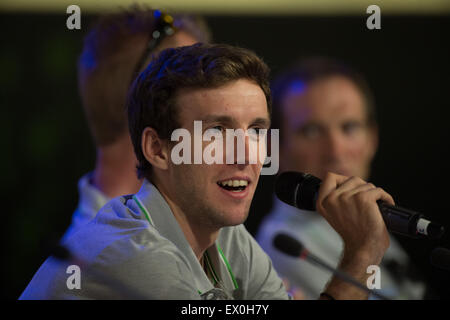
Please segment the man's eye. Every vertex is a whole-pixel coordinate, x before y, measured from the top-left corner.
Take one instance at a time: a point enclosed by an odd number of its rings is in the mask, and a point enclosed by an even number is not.
[[[216,130],[220,132],[225,132],[225,128],[223,126],[217,125],[219,126],[215,126],[209,129],[213,130]]]
[[[356,133],[358,130],[362,128],[362,124],[358,122],[347,122],[342,125],[342,131],[346,134],[348,135]]]
[[[256,139],[256,140],[260,138],[264,138],[267,133],[267,129],[256,127],[252,128],[249,128],[248,130],[248,134],[252,139]]]
[[[305,125],[299,130],[301,134],[307,138],[313,139],[311,138],[317,138],[321,133],[321,129],[316,125]]]

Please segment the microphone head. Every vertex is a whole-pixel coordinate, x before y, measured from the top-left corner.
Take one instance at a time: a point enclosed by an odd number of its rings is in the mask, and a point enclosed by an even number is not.
[[[276,249],[284,253],[293,257],[299,257],[301,254],[304,248],[302,244],[297,240],[294,238],[290,236],[285,234],[279,233],[274,237],[273,244]]]
[[[438,268],[444,269],[448,271],[450,271],[450,250],[446,249],[447,248],[438,247],[433,250],[431,254],[430,260],[432,265]]]
[[[432,222],[428,223],[427,232],[430,238],[437,239],[441,239],[445,232],[445,228],[442,226],[436,223]]]
[[[300,209],[315,211],[315,205],[319,188],[320,188],[321,180],[309,174],[301,173],[302,172],[286,171],[277,176],[275,183],[275,193],[280,200],[292,206],[294,206]]]

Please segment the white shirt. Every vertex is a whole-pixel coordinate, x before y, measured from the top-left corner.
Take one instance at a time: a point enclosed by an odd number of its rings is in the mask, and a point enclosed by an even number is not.
[[[89,222],[94,219],[99,210],[111,199],[104,194],[94,186],[90,183],[92,172],[84,175],[78,182],[79,202],[77,208],[73,214],[71,224],[66,231],[62,239],[65,239],[75,232],[81,227],[85,225]]]
[[[206,275],[169,206],[156,187],[146,180],[137,195],[114,198],[102,208],[91,222],[81,227],[65,240],[64,244],[77,259],[66,261],[61,261],[51,257],[44,262],[19,299],[211,299],[224,298],[216,291],[219,287],[228,298],[241,299],[289,299],[288,295],[270,260],[243,225],[222,228],[215,243],[207,251],[211,263],[219,281],[219,285],[215,285]],[[68,289],[67,282],[69,276],[66,272],[67,266],[81,262],[81,289]]]

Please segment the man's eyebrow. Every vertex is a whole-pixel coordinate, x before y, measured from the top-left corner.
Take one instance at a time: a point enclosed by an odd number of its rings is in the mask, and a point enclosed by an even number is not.
[[[231,124],[235,122],[235,121],[232,117],[225,115],[209,115],[202,119],[205,123],[213,123],[215,122],[220,123]],[[251,125],[257,125],[268,128],[270,127],[271,122],[269,118],[258,117],[251,121]]]
[[[269,118],[257,118],[252,121],[252,125],[257,125],[266,128],[270,128],[271,122]]]
[[[233,118],[229,116],[223,115],[207,115],[206,117],[202,119],[203,122],[208,123],[218,122],[221,123],[231,123],[233,122]]]

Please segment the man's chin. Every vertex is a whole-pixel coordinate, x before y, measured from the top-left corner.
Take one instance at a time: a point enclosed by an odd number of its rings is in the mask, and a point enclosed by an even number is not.
[[[224,212],[222,217],[223,217],[222,225],[223,227],[234,226],[239,225],[244,223],[248,217],[249,210],[238,210],[240,211],[228,212]]]

